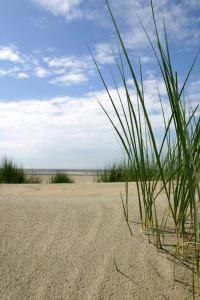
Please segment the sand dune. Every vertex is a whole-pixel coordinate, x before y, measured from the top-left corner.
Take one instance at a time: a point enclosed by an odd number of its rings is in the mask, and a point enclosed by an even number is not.
[[[173,282],[173,257],[166,258],[167,253],[175,242],[175,238],[169,229],[168,245],[157,253],[155,247],[148,240],[147,234],[141,229],[136,188],[134,183],[130,183],[130,217],[133,236],[131,236],[124,218],[120,196],[120,189],[124,196],[124,183],[95,184],[90,181],[83,181],[75,184],[35,185],[0,185],[0,241],[1,245],[0,260],[0,299],[74,299],[181,299],[192,299],[192,276],[188,266],[180,263],[176,267],[176,277],[177,281]],[[163,193],[158,200],[158,211],[163,211],[166,205],[165,195]],[[113,256],[115,258],[119,271],[116,271]]]

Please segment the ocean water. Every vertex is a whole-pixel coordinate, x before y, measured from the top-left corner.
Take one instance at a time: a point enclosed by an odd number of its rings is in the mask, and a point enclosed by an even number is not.
[[[45,175],[50,175],[54,174],[58,171],[60,171],[64,173],[66,173],[70,175],[93,175],[95,174],[97,170],[95,169],[24,169],[24,171],[26,174],[30,174]]]

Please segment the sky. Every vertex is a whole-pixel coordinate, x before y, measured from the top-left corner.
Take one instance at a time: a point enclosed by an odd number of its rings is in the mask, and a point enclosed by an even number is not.
[[[118,38],[108,9],[105,0],[0,0],[0,157],[6,156],[27,168],[84,169],[101,168],[110,163],[122,159],[123,152],[113,127],[96,99],[100,101],[118,127],[118,122],[104,86],[88,48],[88,44],[119,111],[120,105],[110,69],[111,68],[123,102],[126,97],[113,52],[119,60]],[[147,31],[157,51],[150,2],[149,0],[110,0],[109,3],[136,75],[139,80],[139,56],[141,62],[144,86],[144,93],[145,101],[157,139],[161,138],[164,126],[156,83],[157,82],[162,100],[166,118],[170,116],[170,108],[161,74],[154,54],[142,27],[135,13],[136,12]],[[178,73],[178,80],[181,88],[200,46],[200,0],[154,0],[153,4],[160,40],[164,44],[163,14],[165,21],[173,71]],[[187,93],[193,106],[197,105],[200,101],[200,56],[196,62],[186,86]],[[126,79],[133,104],[137,106],[137,98],[130,72],[122,56]]]

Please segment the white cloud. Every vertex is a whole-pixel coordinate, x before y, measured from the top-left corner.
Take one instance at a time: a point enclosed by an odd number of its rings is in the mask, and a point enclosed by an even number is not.
[[[39,50],[33,50],[33,53],[37,54],[41,54],[41,51]]]
[[[198,9],[200,6],[200,4],[199,0],[183,0],[184,3],[191,8],[196,9]]]
[[[39,65],[39,60],[35,58],[33,58],[32,61],[33,64],[38,65]]]
[[[3,70],[0,70],[0,77],[2,77],[8,74],[7,73],[7,72]]]
[[[149,62],[153,60],[151,57],[147,56],[141,56],[140,59],[141,63],[145,63]]]
[[[25,73],[19,73],[18,76],[18,78],[30,78],[30,76]]]
[[[14,154],[16,158],[23,162],[26,158],[27,163],[25,167],[31,167],[30,164],[34,162],[34,167],[73,168],[81,166],[86,168],[104,166],[106,157],[109,162],[114,160],[120,156],[121,150],[114,136],[115,132],[107,117],[94,97],[93,93],[89,93],[84,97],[58,97],[38,100],[34,99],[24,100],[17,102],[0,102],[0,124],[2,139],[0,145],[0,154],[3,155],[6,148],[6,154],[10,155]],[[163,117],[157,90],[155,80],[150,77],[144,83],[145,102],[155,133],[161,135],[164,128]],[[108,97],[107,92],[104,90],[95,92],[96,97],[102,104],[112,119],[117,128],[120,128],[119,123]],[[158,78],[158,86],[163,99],[163,104],[166,120],[170,117],[170,108],[169,101],[166,100],[166,91],[162,79]],[[110,93],[124,123],[124,120],[120,103],[116,89],[111,89]],[[136,116],[138,116],[137,107],[137,95],[131,84],[131,80],[129,80],[130,87],[129,90],[133,107],[136,107]],[[119,86],[119,91],[126,111],[128,111],[126,103],[126,94],[124,88]],[[199,79],[190,86],[195,94],[195,88],[199,83]],[[145,125],[142,117],[142,130],[145,130]],[[81,162],[84,156],[85,163]]]
[[[199,98],[200,100],[200,79],[196,79],[198,80],[191,82],[187,88],[186,89],[186,99],[188,94],[189,95],[189,99],[195,104],[195,106],[199,105],[200,101]]]
[[[7,75],[13,76],[16,77],[18,72],[22,69],[18,67],[13,67],[15,68],[11,68],[7,70],[6,71]]]
[[[14,157],[23,162],[27,155],[30,164],[41,159],[40,166],[45,167],[46,160],[49,167],[59,168],[57,160],[58,157],[62,158],[62,167],[79,167],[81,162],[79,160],[85,151],[90,158],[85,163],[85,167],[96,167],[99,162],[98,155],[103,144],[108,144],[107,149],[113,149],[116,154],[116,145],[117,143],[113,134],[113,130],[109,123],[105,124],[106,117],[94,97],[94,96],[82,98],[61,97],[45,100],[38,100],[32,99],[15,102],[0,102],[0,126],[3,126],[3,139],[0,144],[0,154],[3,155],[6,148],[6,155],[12,155],[13,148],[15,150]],[[102,145],[98,142],[97,136],[102,136],[101,141]],[[49,166],[49,161],[51,161],[52,166]],[[106,136],[102,134],[106,132]],[[92,155],[94,158],[92,162]]]
[[[197,45],[200,37],[199,24],[200,20],[199,16],[200,2],[197,0],[192,1],[188,0],[181,1],[167,0],[160,1],[154,0],[153,3],[157,27],[161,42],[165,41],[164,40],[163,16],[162,11],[164,14],[165,22],[167,31],[168,41],[176,45],[181,43],[186,47],[193,47]],[[154,31],[154,27],[150,2],[149,0],[137,0],[133,1],[125,0],[123,2],[119,0],[110,0],[109,3],[117,24],[126,48],[132,48],[138,55],[138,50],[144,49],[144,47],[150,47],[147,37],[134,11],[135,10],[148,33],[152,42],[156,44],[156,40]]]
[[[21,73],[18,72],[22,69],[21,68],[15,67],[13,68],[11,68],[5,71],[6,70],[0,70],[0,77],[2,77],[6,75],[8,75],[12,76],[16,78],[29,78],[31,77],[27,74],[23,72],[19,72]]]
[[[72,86],[70,85],[82,84],[88,81],[89,79],[87,75],[88,74],[93,75],[90,71],[94,69],[95,67],[93,62],[92,61],[91,57],[87,56],[84,56],[80,58],[79,59],[73,56],[68,56],[70,57],[64,57],[60,58],[54,57],[55,58],[51,58],[47,57],[42,59],[46,62],[47,62],[50,68],[53,69],[53,73],[58,74],[64,74],[63,76],[59,77],[57,77],[49,81],[49,83],[54,84]]]
[[[90,76],[95,76],[96,68],[91,56],[90,55],[87,55],[77,58],[74,56],[68,56],[60,58],[56,57],[51,58],[49,57],[44,57],[43,60],[44,62],[48,63],[49,68],[51,68],[54,74],[64,74],[63,76],[55,78],[49,81],[49,83],[53,84],[66,85],[79,84],[87,82]],[[102,43],[104,44],[99,44],[95,46],[94,53],[95,58],[99,64],[112,63],[115,61],[112,51],[109,44]]]
[[[14,62],[23,62],[22,58],[20,58],[19,53],[20,52],[16,51],[14,46],[10,46],[12,47],[1,47],[0,50],[0,60],[8,60]]]
[[[106,63],[110,64],[115,62],[115,58],[113,54],[112,50],[109,44],[107,43],[100,43],[95,46],[95,59],[99,62],[97,63],[104,64]]]
[[[84,83],[88,81],[88,77],[84,74],[80,74],[70,73],[69,74],[59,77],[56,78],[50,81],[49,82],[49,83],[54,84],[65,85],[69,86],[73,85],[80,84]]]
[[[83,0],[30,0],[33,2],[44,9],[49,11],[56,16],[59,15],[65,16],[67,20],[78,19],[80,19],[82,16],[82,11],[77,8]]]
[[[153,2],[158,31],[162,41],[164,37],[162,11],[163,11],[167,27],[167,31],[169,40],[176,44],[181,41],[188,49],[197,45],[200,36],[199,25],[200,20],[199,16],[200,2],[199,0],[185,0],[181,1],[167,0],[154,0]],[[127,0],[110,0],[109,3],[114,16],[124,41],[126,47],[132,48],[137,51],[146,45],[149,45],[147,38],[134,11],[135,10],[142,22],[144,26],[147,30],[152,41],[156,42],[153,23],[151,6],[149,0],[137,0],[133,1]],[[82,0],[29,0],[56,15],[60,15],[65,16],[67,21],[83,18],[90,21],[97,22],[101,26],[108,28],[113,26],[108,10],[104,1],[85,1],[83,6],[81,6]]]
[[[56,74],[60,74],[65,73],[65,69],[60,69],[58,70],[57,70],[52,71]]]
[[[51,72],[47,70],[45,70],[45,69],[41,67],[37,67],[36,69],[35,67],[35,72],[36,76],[43,78],[44,77],[52,75],[51,74]]]
[[[48,47],[47,50],[51,52],[55,52],[57,49],[54,47]]]
[[[50,68],[58,68],[60,67],[68,69],[77,70],[83,69],[94,68],[94,65],[90,56],[84,56],[80,58],[79,59],[74,56],[69,56],[65,57],[59,58],[56,57],[52,58],[52,59],[48,57],[43,58],[44,61],[47,62]]]
[[[49,27],[49,25],[46,18],[43,16],[38,16],[37,19],[32,19],[29,21],[31,25],[32,25],[42,30],[44,30]]]
[[[39,65],[39,60],[32,55],[21,54],[17,49],[16,51],[17,47],[13,45],[12,46],[6,47],[1,46],[0,49],[0,60],[2,60],[9,61],[4,63],[4,70],[0,70],[0,76],[8,75],[11,76],[18,78],[26,78],[30,77],[30,74],[27,74],[27,72],[31,72],[35,69],[37,76],[43,77],[51,74],[52,73],[48,71],[44,71],[43,68],[39,68],[41,67],[35,68],[35,67]],[[11,65],[15,65],[12,68]],[[18,72],[21,71],[20,73]]]
[[[36,76],[42,78],[47,77],[51,75],[58,76],[58,74],[62,74],[64,76],[54,78],[48,82],[52,84],[67,85],[80,84],[84,83],[88,81],[88,76],[94,76],[93,69],[94,71],[95,67],[91,57],[89,55],[78,58],[74,56],[63,57],[59,58],[55,57],[52,58],[48,57],[43,57],[43,62],[48,64],[47,68],[41,67],[38,59],[32,55],[24,55],[26,54],[19,55],[19,52],[16,52],[14,45],[12,48],[6,47],[2,47],[1,56],[2,59],[9,59],[13,63],[17,62],[21,64],[20,68],[18,63],[18,65],[12,68],[6,66],[3,71],[1,68],[0,75],[1,76],[9,75],[18,78],[27,78],[34,74]],[[36,55],[38,54],[36,51]]]
[[[189,91],[193,93],[198,91],[199,93],[200,91],[200,79],[199,79],[195,81],[190,84]]]

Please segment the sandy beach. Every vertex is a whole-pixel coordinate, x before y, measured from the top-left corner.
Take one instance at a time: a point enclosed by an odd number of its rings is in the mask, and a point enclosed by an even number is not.
[[[93,175],[88,174],[86,175],[74,175],[74,174],[72,175],[68,173],[68,174],[75,182],[76,183],[81,183],[85,182],[90,183],[88,182],[93,183],[94,179],[93,181]],[[35,176],[39,176],[42,181],[42,184],[44,184],[48,183],[52,175],[53,174],[39,174],[41,175],[37,175]],[[27,177],[30,177],[29,173],[28,175],[27,173]]]
[[[156,252],[155,246],[148,242],[147,232],[142,231],[140,222],[137,193],[135,183],[129,183],[129,213],[130,225],[134,236],[131,236],[124,218],[120,195],[120,191],[125,195],[124,183],[93,183],[93,176],[77,176],[75,184],[34,184],[30,185],[0,184],[0,191],[0,263],[0,299],[10,300],[37,299],[88,299],[111,299],[115,300],[130,299],[192,299],[192,273],[188,264],[180,262],[176,263],[176,281],[173,280],[173,256],[165,257],[172,248],[175,243],[174,229],[169,227],[165,248]],[[158,212],[161,216],[167,204],[165,195],[161,193],[157,202]],[[118,268],[117,272],[114,262],[114,257]]]

